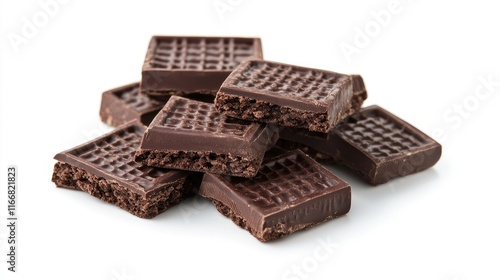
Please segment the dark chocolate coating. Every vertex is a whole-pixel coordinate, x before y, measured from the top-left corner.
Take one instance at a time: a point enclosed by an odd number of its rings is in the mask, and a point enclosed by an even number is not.
[[[294,150],[266,160],[261,167],[256,177],[252,178],[239,178],[210,174],[205,174],[199,190],[199,194],[213,201],[219,211],[230,218],[237,224],[247,230],[259,240],[264,241],[274,240],[299,230],[308,228],[348,212],[351,204],[351,193],[349,185],[299,150]]]
[[[318,151],[332,156],[335,162],[345,165],[359,174],[368,182],[373,185],[383,184],[393,178],[407,175],[424,170],[434,165],[439,159],[441,155],[441,145],[427,135],[408,123],[382,108],[378,106],[371,106],[362,109],[357,113],[349,117],[341,123],[330,134],[313,134],[304,130],[295,130],[287,128],[280,131],[280,137],[286,140],[297,142],[311,147]]]
[[[151,218],[173,206],[189,196],[193,195],[197,180],[193,172],[161,169],[144,166],[134,161],[133,156],[135,151],[139,146],[145,127],[137,122],[132,122],[119,127],[113,131],[87,143],[57,154],[54,158],[59,161],[55,165],[52,180],[59,187],[83,190],[100,199],[118,206],[137,216],[144,218]]]
[[[68,163],[100,177],[118,182],[123,186],[140,195],[145,196],[164,186],[164,184],[178,180],[187,176],[191,172],[155,168],[144,166],[134,161],[133,156],[136,149],[138,149],[145,129],[145,126],[132,122],[120,127],[113,131],[84,144],[57,154],[54,158],[60,162]]]
[[[226,115],[247,120],[278,124],[286,126],[301,127],[313,131],[328,132],[338,123],[353,112],[353,90],[351,76],[328,71],[308,68],[274,62],[259,60],[248,60],[241,63],[229,76],[222,85],[217,94],[215,102],[217,109]]]
[[[240,62],[251,57],[262,59],[262,53],[261,42],[259,38],[215,37],[153,36],[150,42],[143,66],[142,71],[141,93],[156,97],[166,95],[189,93],[193,92],[211,94],[215,94],[222,83]]]
[[[265,153],[278,139],[278,131],[271,125],[249,122],[227,117],[216,111],[213,104],[192,100],[177,96],[173,96],[152,122],[146,131],[140,147],[136,154],[136,160],[152,166],[207,172],[221,173],[236,176],[252,176],[256,173]],[[230,170],[230,164],[238,165],[248,164],[253,166],[253,171],[248,173],[244,170]],[[245,172],[244,175],[237,172]]]
[[[142,123],[147,126],[164,105],[166,103],[154,100],[145,95],[141,95],[139,92],[139,82],[127,85],[106,91],[102,95],[100,114],[101,120],[111,126],[116,127],[137,119]]]

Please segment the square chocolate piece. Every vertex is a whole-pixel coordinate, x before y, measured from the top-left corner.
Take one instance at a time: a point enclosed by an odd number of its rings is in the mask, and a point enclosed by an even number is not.
[[[224,82],[218,92],[215,101],[216,108],[222,113],[229,116],[246,120],[279,124],[285,126],[301,128],[325,133],[331,131],[335,125],[354,112],[355,104],[359,100],[353,96],[352,80],[350,76],[338,73],[261,60],[247,60],[239,65]]]
[[[413,126],[384,109],[378,106],[371,106],[362,109],[345,120],[336,127],[333,132],[325,136],[307,131],[288,128],[280,131],[280,137],[289,142],[295,143],[311,149],[308,150],[331,156],[336,163],[343,164],[357,173],[369,183],[373,185],[383,184],[393,178],[409,175],[426,169],[434,165],[440,159],[442,146],[430,137]],[[283,147],[281,140],[277,142]]]
[[[345,214],[350,210],[351,200],[351,189],[349,185],[298,149],[275,157],[264,162],[256,177],[248,179],[210,174],[205,174],[200,187],[199,194],[211,200],[219,212],[228,217],[236,224],[249,232],[259,240],[264,242],[277,239],[290,234],[296,231],[309,228],[338,216]]]
[[[141,218],[152,218],[188,197],[194,195],[194,189],[201,178],[196,178],[197,174],[189,172],[154,168],[141,165],[133,160],[134,152],[139,146],[145,127],[138,123],[129,123],[109,133],[77,147],[57,154],[54,159],[58,160],[54,167],[52,181],[59,187],[86,191],[91,195],[104,201],[115,205]]]
[[[362,109],[357,113],[349,117],[335,128],[334,133],[329,136],[335,150],[333,154],[335,161],[345,165],[359,174],[368,182],[373,185],[383,184],[393,178],[404,176],[424,170],[434,165],[440,159],[442,146],[430,137],[410,124],[384,109],[378,106],[371,106]]]
[[[100,113],[101,120],[111,126],[116,127],[137,119],[143,124],[147,126],[164,105],[166,103],[164,102],[157,101],[139,93],[139,82],[108,90],[102,94]]]
[[[194,92],[215,95],[221,84],[240,62],[251,57],[262,59],[262,53],[261,42],[259,38],[216,37],[189,37],[167,36],[153,36],[150,42],[143,66],[142,71],[141,93],[158,98],[167,95],[181,95]]]
[[[135,160],[150,166],[215,173],[245,177],[253,177],[257,173],[265,153],[278,140],[278,133],[274,126],[235,119],[221,115],[215,108],[213,104],[196,101],[176,96],[172,96],[165,106],[155,118],[145,132],[140,148],[136,153]]]

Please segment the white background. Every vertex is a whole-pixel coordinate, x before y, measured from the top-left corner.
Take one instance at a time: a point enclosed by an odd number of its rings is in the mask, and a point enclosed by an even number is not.
[[[45,18],[39,1],[1,1],[1,149],[0,182],[6,186],[6,167],[12,163],[18,166],[18,273],[7,272],[6,263],[6,219],[0,228],[0,279],[183,279],[192,278],[245,279],[438,279],[442,280],[499,279],[500,241],[499,127],[500,83],[500,8],[496,1],[463,1],[399,0],[390,10],[391,0],[361,1],[252,1],[248,0],[158,1],[67,1]],[[436,166],[426,171],[376,187],[369,186],[344,169],[331,169],[353,186],[352,209],[349,214],[307,231],[294,234],[277,242],[263,244],[219,214],[211,204],[201,199],[190,200],[150,220],[141,219],[81,192],[57,189],[50,180],[56,153],[91,139],[109,130],[98,118],[100,95],[104,90],[139,80],[142,62],[150,38],[153,34],[258,36],[262,38],[265,58],[272,60],[348,73],[360,73],[364,77],[369,95],[366,105],[381,105],[439,140],[443,146],[443,156]],[[6,217],[6,188],[2,186],[0,206],[1,217]],[[38,25],[35,31],[22,35],[27,21]],[[391,16],[379,24],[375,19],[377,13]],[[481,79],[499,81],[487,89]],[[348,45],[356,50],[347,56],[341,48]],[[214,3],[228,10],[215,10]],[[15,36],[18,44],[10,42]]]

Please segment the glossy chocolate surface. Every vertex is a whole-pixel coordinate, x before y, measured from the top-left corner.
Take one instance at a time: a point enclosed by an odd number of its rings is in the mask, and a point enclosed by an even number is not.
[[[57,154],[54,158],[60,162],[69,164],[87,172],[117,183],[142,196],[152,193],[166,185],[187,176],[191,172],[163,169],[155,168],[142,165],[134,161],[134,155],[135,151],[139,146],[145,127],[139,123],[133,122],[118,128],[111,132],[86,143],[76,147]]]
[[[167,150],[190,151],[202,151],[243,156],[257,155],[261,158],[277,139],[277,130],[270,125],[256,123],[230,118],[219,113],[212,104],[188,99],[181,97],[173,96],[155,118],[146,131],[140,147],[143,150]]]
[[[228,206],[234,214],[244,219],[245,225],[251,229],[252,234],[263,241],[268,241],[263,236],[265,230],[279,225],[283,227],[280,231],[288,234],[296,230],[305,228],[349,212],[351,201],[350,186],[342,180],[300,151],[294,150],[266,160],[261,167],[256,177],[252,178],[239,178],[210,174],[205,174],[199,194]]]
[[[297,142],[311,147],[318,151],[332,156],[335,162],[343,164],[355,171],[371,184],[376,185],[384,183],[393,178],[403,176],[421,171],[434,165],[439,159],[441,155],[441,145],[420,130],[379,106],[371,106],[362,109],[357,113],[349,117],[341,123],[329,134],[314,133],[304,130],[298,130],[286,128],[280,132],[280,137],[286,140]]]
[[[346,75],[328,71],[297,66],[274,62],[259,60],[247,60],[239,65],[224,82],[219,92],[257,99],[283,106],[304,110],[316,112],[324,112],[334,110],[339,106],[346,105],[352,97],[352,86],[351,79]]]
[[[262,58],[262,50],[260,38],[220,37],[195,37],[173,36],[153,36],[150,42],[142,70],[141,92],[153,96],[159,96],[194,92],[212,94],[214,95],[224,80],[241,61],[251,57]]]

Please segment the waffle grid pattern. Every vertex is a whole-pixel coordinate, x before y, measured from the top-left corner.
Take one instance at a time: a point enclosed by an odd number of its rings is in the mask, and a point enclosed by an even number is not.
[[[371,110],[359,113],[350,117],[336,128],[343,138],[351,141],[374,157],[380,159],[394,155],[398,155],[425,144],[423,140],[413,134],[402,125],[395,122],[380,111]]]
[[[137,111],[143,111],[153,107],[157,107],[162,105],[162,103],[151,99],[145,95],[140,94],[140,88],[139,84],[137,84],[118,92],[113,93],[126,103]]]
[[[231,71],[242,61],[247,58],[255,55],[253,39],[221,38],[158,38],[158,43],[154,52],[153,58],[151,63],[152,67],[170,70],[208,70]]]
[[[135,150],[139,147],[142,137],[141,135],[137,133],[135,127],[130,127],[98,140],[78,149],[72,151],[69,153],[84,160],[90,164],[109,173],[117,176],[125,180],[129,180],[141,186],[145,187],[151,185],[154,179],[166,174],[160,170],[142,165],[134,161],[134,156]]]
[[[229,118],[217,112],[214,105],[182,98],[177,99],[171,99],[168,106],[165,109],[165,118],[161,121],[161,125],[169,128],[187,130],[191,131],[193,130],[205,132],[205,133],[229,135],[240,137],[245,135],[252,125],[251,122]]]
[[[253,61],[238,70],[238,79],[234,79],[233,86],[248,88],[287,96],[291,95],[298,98],[306,100],[325,101],[332,97],[332,92],[337,86],[340,79],[346,77],[345,75],[304,68],[293,67],[293,66],[261,61]]]
[[[234,186],[234,190],[243,196],[251,200],[251,204],[265,210],[285,205],[299,199],[316,192],[321,192],[326,189],[336,186],[339,182],[324,174],[323,170],[319,169],[318,164],[307,159],[304,155],[298,154],[291,155],[274,161],[267,162],[261,167],[257,176],[251,179],[229,178]]]

